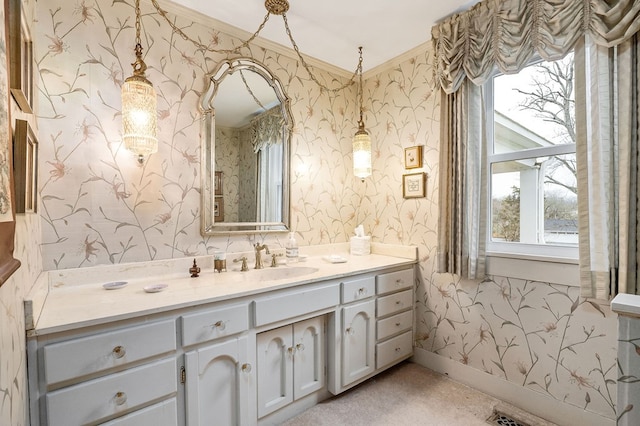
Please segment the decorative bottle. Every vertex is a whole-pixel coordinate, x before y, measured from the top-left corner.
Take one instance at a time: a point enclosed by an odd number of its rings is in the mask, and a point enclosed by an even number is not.
[[[295,238],[295,233],[290,231],[288,240],[286,244],[286,257],[287,263],[294,263],[298,261],[298,244]]]

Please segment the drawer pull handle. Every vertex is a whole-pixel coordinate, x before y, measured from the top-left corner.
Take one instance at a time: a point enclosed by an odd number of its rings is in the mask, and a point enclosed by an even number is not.
[[[244,363],[241,368],[241,370],[245,373],[250,373],[252,369],[252,368],[251,364],[245,363]]]
[[[396,349],[395,347],[395,352],[400,352],[401,350],[400,346],[399,348],[398,346]]]
[[[127,400],[127,398],[126,393],[120,391],[116,393],[114,397],[115,404],[119,406],[125,404]]]
[[[358,294],[361,295],[365,295],[367,293],[366,288],[362,287],[360,289],[359,287]]]
[[[396,283],[397,285],[401,285],[403,282],[403,280],[401,279],[396,279]]]
[[[218,321],[212,325],[211,324],[211,328],[218,329],[223,332],[226,328],[226,322],[225,322],[221,320]]]
[[[401,325],[401,323],[397,322],[399,323],[395,323],[396,327],[400,327]]]
[[[399,299],[397,302],[396,300],[396,305],[401,305],[402,303]]]
[[[123,358],[126,353],[126,349],[123,346],[119,345],[115,347],[114,347],[112,351],[113,356],[118,359]]]
[[[298,351],[304,351],[305,347],[302,343],[300,343],[296,345],[295,349]]]

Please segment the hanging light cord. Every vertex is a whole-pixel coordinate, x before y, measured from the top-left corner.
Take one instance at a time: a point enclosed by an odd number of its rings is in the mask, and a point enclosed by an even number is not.
[[[359,79],[358,91],[359,105],[359,110],[360,116],[358,123],[360,127],[364,128],[363,113],[363,88],[362,65],[363,60],[362,53],[362,49],[361,45],[358,50],[359,50],[359,58],[358,67],[356,71],[358,75]]]
[[[251,95],[253,99],[257,104],[257,105],[265,111],[267,111],[267,109],[260,101],[253,92],[245,78],[244,74],[243,74],[242,70],[239,70],[240,75],[245,87],[250,95]]]
[[[268,4],[268,11],[258,29],[254,32],[252,36],[233,49],[216,49],[201,43],[191,38],[181,29],[176,26],[169,18],[166,11],[161,8],[156,0],[151,0],[152,3],[159,15],[169,24],[173,31],[185,40],[190,42],[195,45],[198,49],[215,53],[233,54],[238,53],[241,49],[246,47],[258,37],[260,33],[264,28],[272,12],[282,16],[284,21],[286,32],[300,61],[312,80],[320,87],[329,92],[336,93],[341,91],[352,85],[355,81],[357,75],[360,73],[360,79],[362,72],[362,47],[359,48],[360,52],[360,57],[356,69],[348,81],[342,86],[335,88],[330,88],[320,82],[318,78],[313,73],[310,67],[302,55],[298,46],[294,39],[287,20],[286,13],[288,9],[288,2],[285,0],[278,2],[272,2],[276,6]],[[138,7],[139,0],[136,0],[136,7]],[[137,16],[139,16],[139,9],[137,9]]]
[[[133,68],[133,75],[136,77],[145,77],[145,74],[147,67],[142,58],[141,31],[141,26],[139,0],[135,0],[135,25],[136,37],[135,54],[136,58],[135,62],[131,64]]]

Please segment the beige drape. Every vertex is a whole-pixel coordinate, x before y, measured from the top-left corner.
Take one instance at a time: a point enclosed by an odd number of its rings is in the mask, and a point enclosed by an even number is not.
[[[252,119],[250,124],[251,142],[254,152],[257,153],[261,150],[275,144],[282,143],[284,135],[284,119],[282,115],[280,106],[277,106],[259,115]]]
[[[557,60],[576,47],[576,115],[577,133],[576,154],[578,166],[581,289],[583,297],[607,298],[615,291],[637,293],[638,265],[639,180],[638,175],[639,91],[638,87],[639,57],[637,34],[640,29],[640,0],[485,0],[467,11],[452,17],[433,27],[434,74],[443,94],[441,122],[439,260],[437,269],[470,277],[481,276],[485,220],[472,194],[481,194],[486,201],[486,170],[478,170],[474,160],[469,162],[472,143],[480,143],[482,137],[473,136],[477,121],[477,108],[469,104],[474,92],[470,87],[483,84],[496,73],[516,73],[537,57],[549,60]],[[479,189],[468,176],[475,176],[482,185]],[[477,229],[474,217],[483,217]],[[585,49],[585,36],[589,42]]]
[[[439,165],[439,181],[438,272],[450,272],[469,279],[484,278],[485,270],[485,247],[486,243],[485,224],[486,220],[487,182],[484,117],[484,105],[482,97],[482,88],[466,81],[456,93],[448,95],[441,91],[441,145]]]
[[[555,60],[564,56],[586,34],[590,35],[597,44],[610,47],[627,40],[640,29],[640,0],[484,0],[469,10],[448,19],[432,28],[432,39],[435,55],[435,78],[447,94],[455,92],[466,77],[480,86],[498,70],[503,73],[514,73],[523,68],[536,54],[547,60]]]
[[[638,126],[640,119],[638,73],[640,52],[637,35],[613,48],[595,45],[587,38],[586,42],[580,42],[576,49],[576,120],[578,180],[581,296],[606,299],[617,292],[637,293],[638,265],[637,255],[638,239]]]

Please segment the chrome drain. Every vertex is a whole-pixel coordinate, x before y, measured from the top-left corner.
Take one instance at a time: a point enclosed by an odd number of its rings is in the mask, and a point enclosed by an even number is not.
[[[495,411],[487,420],[487,424],[498,426],[530,426],[529,424],[513,418],[513,417],[501,412]]]

